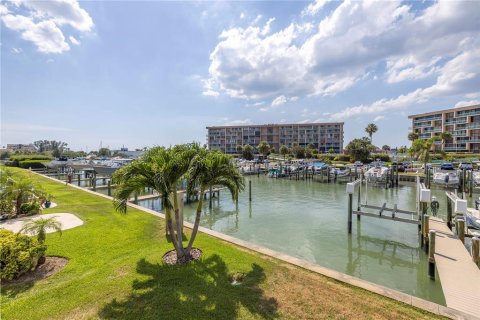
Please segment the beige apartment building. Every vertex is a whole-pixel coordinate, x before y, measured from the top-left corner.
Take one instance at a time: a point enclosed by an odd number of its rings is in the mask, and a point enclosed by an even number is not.
[[[408,119],[412,119],[412,131],[418,134],[420,139],[428,139],[434,136],[438,136],[443,132],[449,132],[453,138],[446,141],[443,147],[444,151],[451,152],[480,153],[480,104],[457,108],[455,108],[420,114],[410,115]],[[440,146],[441,142],[436,143]]]
[[[236,149],[238,145],[243,146],[248,144],[256,148],[261,141],[265,141],[278,152],[280,146],[284,145],[290,148],[295,145],[303,147],[313,144],[318,151],[325,153],[332,149],[337,153],[343,152],[343,138],[344,140],[343,128],[344,122],[336,123],[316,123],[294,124],[276,124],[254,125],[230,126],[217,126],[207,127],[208,133],[207,140],[209,149],[219,149],[228,154],[237,153]]]

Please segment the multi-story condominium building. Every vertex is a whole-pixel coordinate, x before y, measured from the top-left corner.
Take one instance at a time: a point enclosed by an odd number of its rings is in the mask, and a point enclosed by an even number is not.
[[[230,126],[219,126],[207,127],[208,133],[208,145],[209,149],[219,149],[226,153],[237,153],[236,149],[238,145],[243,146],[248,144],[256,148],[261,141],[265,141],[278,152],[280,146],[284,145],[290,148],[296,145],[305,147],[311,144],[320,152],[327,152],[331,149],[340,154],[343,150],[343,122],[338,123],[316,123],[294,124],[276,124],[254,125]]]
[[[35,152],[37,151],[36,147],[32,144],[7,144],[7,145],[6,149],[9,151],[22,151]]]
[[[427,139],[441,135],[442,132],[449,132],[452,138],[444,142],[443,147],[446,152],[461,152],[480,153],[480,104],[465,107],[455,108],[433,112],[413,115],[409,116],[412,121],[412,131],[418,134],[420,139]],[[443,143],[437,142],[438,146]]]

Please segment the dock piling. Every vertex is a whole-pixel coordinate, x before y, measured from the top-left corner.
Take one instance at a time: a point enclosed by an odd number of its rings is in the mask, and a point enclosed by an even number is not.
[[[111,196],[111,180],[108,180],[107,184],[107,188],[108,196]]]
[[[426,252],[429,252],[429,216],[430,215],[426,214],[422,217],[422,243],[423,247]]]
[[[249,184],[249,200],[251,203],[252,199],[252,183],[250,179]]]
[[[352,219],[353,211],[352,207],[353,205],[353,195],[354,194],[350,193],[348,195],[349,199],[348,197],[348,233],[351,234],[352,230]]]
[[[480,237],[474,237],[472,238],[471,253],[472,259],[475,264],[480,267]]]
[[[465,239],[465,221],[463,217],[461,218],[457,218],[457,234],[459,239],[464,243]]]
[[[429,259],[428,266],[428,274],[431,279],[435,279],[435,261],[434,257],[435,251],[435,243],[436,231],[434,230],[430,230],[428,234],[428,240],[429,244],[428,249],[428,261]]]

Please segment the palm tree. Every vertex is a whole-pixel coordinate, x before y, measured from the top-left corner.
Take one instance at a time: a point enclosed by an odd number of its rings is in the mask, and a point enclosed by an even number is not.
[[[19,233],[24,233],[33,235],[37,234],[37,239],[40,244],[44,244],[46,238],[46,234],[48,229],[52,229],[61,234],[62,229],[62,225],[59,221],[58,222],[54,216],[49,218],[45,218],[33,219],[25,222]]]
[[[243,150],[243,146],[239,145],[236,146],[236,151],[238,154],[242,154]]]
[[[445,132],[447,131],[440,133],[440,137],[442,141],[442,150],[446,149],[445,148],[445,145],[446,141],[451,139],[452,138],[452,134],[449,132]]]
[[[182,145],[167,149],[160,147],[156,147],[149,150],[140,158],[125,166],[116,171],[113,176],[113,180],[117,185],[114,195],[114,206],[117,211],[125,213],[127,209],[127,204],[132,194],[138,193],[148,187],[159,193],[162,197],[165,210],[166,222],[166,233],[170,235],[179,260],[185,255],[182,242],[183,228],[183,222],[180,218],[179,207],[177,196],[177,186],[188,171],[191,161],[197,153],[204,149],[194,144],[189,145]],[[173,215],[175,218],[175,227],[173,221]]]
[[[417,139],[419,138],[419,134],[415,132],[410,132],[408,135],[408,140],[412,141],[412,142]]]
[[[257,150],[264,155],[264,159],[266,159],[267,156],[270,151],[270,145],[265,141],[261,141],[257,147]]]
[[[377,132],[378,130],[377,124],[371,123],[370,124],[369,123],[365,129],[365,130],[368,134],[370,139],[370,143],[372,143],[372,137],[373,133]]]
[[[285,162],[286,156],[289,152],[289,148],[287,147],[288,146],[282,145],[279,150],[280,154],[281,154],[284,156],[284,160]]]
[[[435,141],[439,141],[439,137],[436,136],[426,140],[418,139],[417,139],[413,141],[412,146],[413,153],[418,157],[423,160],[424,164],[424,169],[426,173],[427,167],[427,163],[429,162],[430,158],[430,152]]]
[[[194,225],[188,245],[185,253],[188,257],[194,241],[199,227],[203,203],[203,197],[206,190],[210,189],[214,186],[219,186],[226,187],[230,192],[234,201],[238,200],[238,193],[244,189],[244,178],[232,162],[230,156],[222,154],[218,152],[203,152],[195,156],[189,169],[188,175],[190,180],[189,185],[190,189],[197,185],[200,190],[199,201],[196,211],[196,215]]]
[[[244,159],[249,160],[253,160],[253,147],[251,145],[247,144],[243,146],[243,154],[242,154]]]
[[[383,151],[387,151],[391,150],[390,146],[386,145],[383,145],[382,148]]]
[[[22,177],[18,179],[14,179],[10,177],[6,179],[4,184],[4,188],[1,194],[1,198],[8,200],[10,199],[15,200],[15,213],[16,215],[20,214],[21,206],[29,197],[36,197],[42,194],[41,189],[33,183],[30,179]]]

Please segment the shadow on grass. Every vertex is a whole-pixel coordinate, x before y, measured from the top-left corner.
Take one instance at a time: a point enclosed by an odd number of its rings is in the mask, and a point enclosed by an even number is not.
[[[8,284],[6,285],[2,283],[1,286],[1,295],[4,297],[13,299],[14,298],[19,294],[24,292],[28,290],[33,287],[34,283],[34,281],[29,281],[29,282],[18,284]]]
[[[267,319],[275,318],[277,313],[277,303],[275,299],[265,297],[259,286],[265,278],[265,273],[259,265],[253,264],[251,270],[244,277],[241,285],[232,285],[228,269],[223,260],[216,254],[205,259],[183,266],[170,266],[150,263],[143,259],[137,263],[137,273],[150,277],[145,280],[135,280],[132,286],[132,292],[126,299],[121,301],[113,300],[101,309],[99,316],[106,319],[235,319],[239,317],[239,310],[241,306],[251,313]]]

